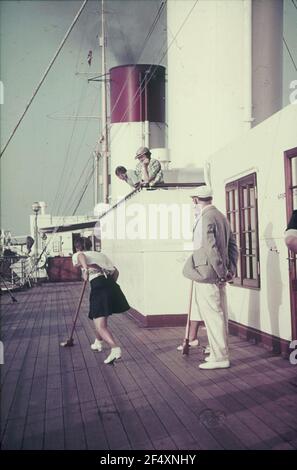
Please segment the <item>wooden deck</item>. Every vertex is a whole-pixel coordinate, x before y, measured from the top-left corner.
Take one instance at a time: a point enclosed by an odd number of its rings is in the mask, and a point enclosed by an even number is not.
[[[5,354],[5,365],[1,365],[2,394],[1,429],[2,449],[94,449],[98,450],[149,449],[181,449],[186,450],[213,449],[297,449],[297,385],[296,378],[297,366],[290,365],[288,361],[235,337],[231,337],[232,367],[226,370],[204,371],[197,368],[203,356],[201,348],[191,349],[189,357],[184,357],[175,350],[184,333],[184,328],[141,329],[126,315],[116,315],[111,318],[110,324],[123,349],[123,360],[110,367],[102,363],[109,350],[100,353],[91,351],[89,344],[93,341],[92,324],[87,318],[88,299],[86,294],[75,337],[75,347],[62,349],[58,344],[67,337],[81,287],[80,283],[48,284],[15,294],[19,303],[12,303],[7,295],[2,296],[2,338]]]

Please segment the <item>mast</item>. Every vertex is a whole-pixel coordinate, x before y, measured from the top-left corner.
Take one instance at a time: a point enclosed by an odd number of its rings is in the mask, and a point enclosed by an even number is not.
[[[94,161],[93,167],[94,169],[94,174],[93,172],[94,178],[94,206],[96,206],[98,204],[99,200],[99,160],[100,156],[99,147],[99,142],[97,142],[96,147],[93,153]]]
[[[108,161],[108,140],[107,117],[107,97],[106,82],[107,84],[106,75],[106,46],[105,27],[104,4],[104,0],[101,0],[101,26],[102,30],[101,41],[101,45],[102,79],[101,97],[102,119],[102,136],[100,141],[102,145],[101,144],[102,156],[102,171],[103,193],[103,202],[108,204],[109,200],[109,194]]]

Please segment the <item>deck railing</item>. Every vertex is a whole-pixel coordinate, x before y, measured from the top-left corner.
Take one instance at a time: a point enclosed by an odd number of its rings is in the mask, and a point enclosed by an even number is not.
[[[0,282],[1,290],[5,291],[7,288],[11,289],[23,287],[26,283],[27,284],[31,285],[32,279],[32,259],[28,256],[2,256],[0,259]]]
[[[156,189],[160,189],[164,190],[169,189],[192,188],[205,184],[203,183],[161,183],[151,187],[142,187],[135,189],[129,193],[119,201],[113,205],[104,212],[97,218],[91,221],[74,224],[46,227],[40,228],[39,231],[43,233],[56,233],[61,232],[72,231],[81,229],[85,229],[94,228],[97,223],[108,214],[119,207],[122,204],[133,197],[135,197],[138,192],[145,190],[150,191]]]

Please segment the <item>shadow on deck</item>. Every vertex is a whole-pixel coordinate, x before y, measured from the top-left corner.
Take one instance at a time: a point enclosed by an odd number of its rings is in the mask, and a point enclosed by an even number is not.
[[[8,295],[2,296],[2,336],[5,364],[1,366],[2,393],[1,430],[2,449],[142,449],[181,449],[188,450],[211,449],[297,449],[296,367],[280,357],[271,355],[262,348],[252,345],[236,337],[230,337],[232,367],[226,370],[202,371],[197,366],[203,357],[202,348],[192,349],[188,358],[175,350],[184,334],[184,328],[143,329],[138,327],[127,315],[115,315],[110,320],[110,324],[123,349],[123,360],[112,366],[103,365],[103,360],[108,353],[107,349],[100,353],[91,351],[89,344],[93,341],[92,323],[87,319],[88,295],[84,300],[75,335],[75,347],[62,349],[58,344],[67,338],[80,291],[80,283],[46,284],[18,294],[18,303],[11,303]],[[202,336],[201,341],[205,345],[206,338]]]

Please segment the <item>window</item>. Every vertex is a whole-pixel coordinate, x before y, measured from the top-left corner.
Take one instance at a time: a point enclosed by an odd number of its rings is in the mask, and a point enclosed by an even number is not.
[[[236,238],[237,245],[239,249],[239,257],[236,276],[233,284],[253,288],[260,288],[260,282],[259,253],[258,228],[257,191],[256,173],[255,173],[245,177],[241,178],[226,185],[226,203],[227,217],[230,223],[233,232]]]
[[[58,253],[60,253],[62,250],[62,238],[60,235],[58,239],[54,239],[53,244],[53,252]]]

